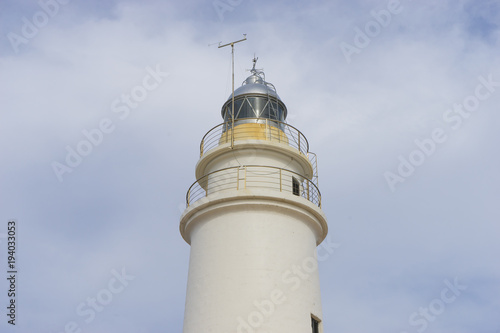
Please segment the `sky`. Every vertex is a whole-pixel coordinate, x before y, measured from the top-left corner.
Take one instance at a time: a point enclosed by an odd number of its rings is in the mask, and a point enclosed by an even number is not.
[[[254,54],[288,109],[288,123],[302,131],[319,160],[319,187],[329,226],[328,242],[336,244],[335,251],[319,264],[324,332],[361,333],[466,333],[500,333],[500,186],[499,125],[500,85],[500,3],[496,1],[451,0],[277,1],[247,0],[144,1],[2,0],[0,4],[0,115],[0,192],[0,332],[82,333],[182,332],[182,326],[190,249],[179,234],[179,222],[188,188],[195,180],[194,170],[203,134],[221,122],[220,108],[231,93],[231,50],[217,45],[248,37],[234,48],[236,88],[248,76]],[[15,298],[9,297],[7,228],[15,224]],[[15,325],[9,324],[6,312],[12,298],[16,303]]]

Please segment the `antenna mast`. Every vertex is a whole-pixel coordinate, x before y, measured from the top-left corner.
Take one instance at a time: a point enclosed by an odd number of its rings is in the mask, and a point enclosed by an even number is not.
[[[246,35],[247,34],[243,34],[244,38],[237,41],[232,42],[222,45],[219,44],[218,48],[220,48],[225,47],[231,45],[232,63],[232,115],[231,136],[231,150],[234,146],[234,98],[235,100],[234,91],[234,44],[247,40]]]

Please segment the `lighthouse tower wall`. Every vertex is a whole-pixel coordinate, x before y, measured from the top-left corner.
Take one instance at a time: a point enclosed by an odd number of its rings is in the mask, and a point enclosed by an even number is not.
[[[316,254],[317,237],[321,232],[321,225],[313,206],[305,208],[296,205],[297,198],[267,198],[262,193],[259,200],[254,197],[255,193],[240,193],[236,196],[232,195],[200,204],[200,210],[193,214],[186,227],[191,247],[184,328],[184,333],[207,332],[276,332],[302,333],[311,331],[311,315],[322,319],[319,281]]]

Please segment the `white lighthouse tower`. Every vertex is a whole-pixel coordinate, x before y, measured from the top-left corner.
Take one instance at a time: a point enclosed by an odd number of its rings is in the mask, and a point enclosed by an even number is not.
[[[181,235],[191,246],[183,333],[322,333],[322,313],[316,248],[327,235],[327,220],[321,208],[321,198],[318,186],[316,155],[310,152],[307,139],[298,129],[286,123],[287,109],[272,84],[266,81],[263,71],[255,69],[255,59],[251,74],[224,104],[221,111],[224,122],[210,129],[201,140],[199,161],[196,166],[196,181],[187,192],[187,207],[181,217],[180,226]]]

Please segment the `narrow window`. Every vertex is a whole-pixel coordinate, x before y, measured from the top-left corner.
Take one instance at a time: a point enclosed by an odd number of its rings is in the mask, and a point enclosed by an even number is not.
[[[292,177],[292,193],[295,195],[299,196],[300,194],[300,184],[298,180],[294,177]]]
[[[317,319],[313,316],[311,314],[311,321],[312,329],[312,333],[320,333],[319,327],[320,323],[319,319]]]

